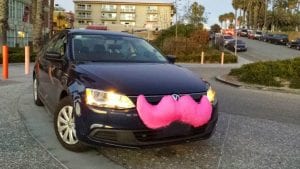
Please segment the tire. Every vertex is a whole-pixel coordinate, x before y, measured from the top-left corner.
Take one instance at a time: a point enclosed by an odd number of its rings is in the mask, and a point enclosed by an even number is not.
[[[38,88],[39,83],[36,77],[34,75],[33,82],[33,93],[34,103],[38,106],[43,106],[43,104],[41,100],[39,95]]]
[[[299,50],[300,50],[300,46],[297,46],[296,49]]]
[[[60,102],[54,115],[54,127],[57,138],[63,147],[71,151],[76,152],[83,152],[88,150],[88,147],[84,145],[78,140],[76,136],[75,121],[75,114],[71,97],[64,97]]]

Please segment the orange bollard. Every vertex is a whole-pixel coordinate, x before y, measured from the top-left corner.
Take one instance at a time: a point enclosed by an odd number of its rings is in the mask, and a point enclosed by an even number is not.
[[[224,52],[222,52],[221,59],[221,63],[223,66],[224,62]]]
[[[201,64],[204,64],[204,52],[202,50],[201,57]]]
[[[29,46],[25,46],[25,75],[28,75],[30,71],[30,50]]]
[[[3,47],[2,45],[2,53],[3,61],[2,63],[3,73],[2,75],[4,80],[7,80],[8,78],[8,46],[4,45]]]

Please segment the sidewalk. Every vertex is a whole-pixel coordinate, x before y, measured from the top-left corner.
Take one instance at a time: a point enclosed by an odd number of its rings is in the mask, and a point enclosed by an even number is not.
[[[195,67],[199,67],[216,68],[236,68],[240,67],[245,64],[253,63],[253,62],[246,59],[242,57],[238,56],[238,63],[226,64],[220,65],[222,64],[208,64],[192,63],[177,63],[177,64],[188,68]]]
[[[44,168],[54,169],[59,168],[66,168],[43,148],[31,137],[26,128],[18,111],[18,106],[17,105],[19,98],[22,94],[28,87],[31,80],[31,75],[25,76],[23,72],[24,72],[24,68],[23,64],[15,64],[10,67],[10,79],[6,81],[0,79],[0,147],[0,164],[1,168],[9,169],[10,168],[29,168],[33,169]],[[0,68],[2,69],[2,65]]]

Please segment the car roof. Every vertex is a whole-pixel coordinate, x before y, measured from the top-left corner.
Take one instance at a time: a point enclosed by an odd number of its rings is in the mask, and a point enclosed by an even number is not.
[[[69,29],[68,32],[69,34],[80,35],[106,35],[123,36],[129,37],[140,38],[136,36],[131,34],[121,32],[117,32],[101,30],[97,30],[83,29]]]

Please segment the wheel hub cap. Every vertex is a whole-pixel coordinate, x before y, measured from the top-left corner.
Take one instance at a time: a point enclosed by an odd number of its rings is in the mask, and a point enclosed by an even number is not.
[[[66,143],[72,145],[77,143],[78,141],[76,134],[75,125],[75,121],[74,117],[73,108],[72,106],[66,106],[62,108],[58,115],[57,122],[57,126],[58,132],[62,140]]]

